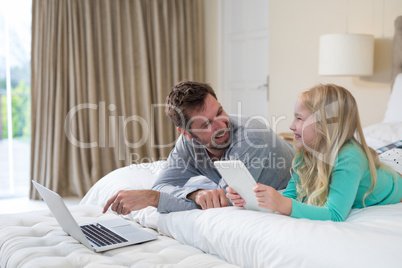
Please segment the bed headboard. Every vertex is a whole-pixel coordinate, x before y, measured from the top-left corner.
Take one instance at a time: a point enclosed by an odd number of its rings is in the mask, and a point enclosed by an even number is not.
[[[392,83],[393,85],[396,76],[400,73],[402,73],[402,16],[398,16],[395,20],[395,30],[393,42],[393,58],[392,79]]]

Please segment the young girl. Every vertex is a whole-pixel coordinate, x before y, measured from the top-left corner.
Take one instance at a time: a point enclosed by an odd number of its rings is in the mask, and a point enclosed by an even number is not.
[[[402,177],[391,168],[381,163],[375,151],[366,145],[359,117],[356,101],[349,91],[339,86],[329,84],[325,85],[318,85],[304,92],[299,96],[295,105],[294,119],[290,127],[294,134],[294,145],[296,152],[292,165],[293,175],[283,195],[277,192],[274,188],[259,183],[254,189],[259,206],[296,218],[306,218],[314,220],[323,220],[344,221],[352,208],[362,208],[367,206],[391,204],[400,202],[402,197]],[[234,190],[228,187],[227,196],[235,206],[242,206],[246,203]],[[402,166],[400,161],[397,168]]]

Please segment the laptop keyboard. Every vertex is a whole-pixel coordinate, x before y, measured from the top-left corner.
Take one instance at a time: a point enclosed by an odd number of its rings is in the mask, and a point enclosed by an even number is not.
[[[124,242],[127,242],[127,240],[110,230],[99,224],[90,224],[86,225],[80,226],[87,239],[94,243],[95,245],[100,246],[104,246],[116,244]]]

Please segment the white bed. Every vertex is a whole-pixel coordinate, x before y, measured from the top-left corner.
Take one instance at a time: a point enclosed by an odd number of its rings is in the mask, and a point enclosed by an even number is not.
[[[102,253],[94,253],[65,233],[63,231],[49,210],[43,210],[28,213],[6,214],[0,216],[0,268],[29,267],[35,268],[42,267],[92,267],[96,268],[105,267],[218,267],[226,268],[237,267],[211,254],[206,254],[201,250],[189,245],[184,244],[151,228],[144,229],[158,236],[157,240],[140,244],[112,250]],[[119,189],[146,189],[150,188],[156,172],[164,162],[157,162],[150,164],[134,165],[115,170],[100,180],[88,193],[83,199],[80,205],[69,208],[77,222],[81,224],[120,217],[112,213],[103,214],[101,204],[105,204],[107,198]],[[130,217],[142,215],[148,209],[130,214]],[[143,227],[133,220],[132,224]]]
[[[184,244],[192,246],[228,262],[243,267],[401,267],[402,263],[401,253],[402,249],[402,203],[394,205],[380,206],[353,210],[345,222],[317,221],[291,218],[277,214],[257,212],[232,207],[204,210],[196,210],[164,214],[157,213],[155,208],[150,207],[130,214],[126,218],[173,238]],[[99,207],[104,206],[105,200],[99,196],[111,196],[119,188],[130,188],[141,189],[154,180],[155,176],[163,162],[157,162],[146,168],[139,166],[122,168],[110,174],[97,183],[82,200],[81,204],[92,204]],[[132,172],[140,174],[135,180],[121,178],[128,178],[127,174]],[[149,167],[154,171],[149,173]]]
[[[364,132],[370,146],[376,149],[391,143],[402,139],[402,16],[400,16],[395,19],[395,29],[393,43],[393,53],[392,86],[392,91],[383,120],[382,122],[365,128]]]
[[[232,207],[202,211],[196,210],[164,214],[157,213],[155,208],[149,207],[125,216],[127,220],[159,236],[155,241],[108,251],[104,253],[94,253],[64,233],[54,218],[48,210],[21,214],[2,215],[0,222],[0,267],[156,267],[337,267],[401,267],[402,237],[402,203],[394,205],[380,206],[357,210],[353,210],[345,222],[315,221],[292,218],[276,214],[250,211]],[[112,213],[101,214],[101,210],[107,199],[120,189],[149,189],[164,162],[155,162],[150,164],[134,165],[113,171],[96,183],[82,200],[79,206],[72,207],[72,213],[80,224],[97,220],[109,219],[118,216]]]
[[[372,125],[364,128],[364,132],[366,139],[368,143],[372,148],[376,149],[380,147],[385,146],[391,143],[402,139],[402,73],[399,73],[396,77],[395,82],[394,82],[391,95],[383,121],[377,124]]]
[[[197,248],[183,244],[172,238],[161,235],[152,229],[146,228],[149,232],[159,235],[157,240],[141,244],[108,251],[104,253],[94,253],[71,237],[65,234],[49,211],[45,210],[31,213],[3,215],[0,220],[0,246],[1,250],[0,267],[30,267],[34,268],[45,267],[56,267],[60,268],[75,267],[152,267],[236,267],[214,256],[206,254]],[[118,216],[111,214],[102,214],[101,208],[88,205],[71,207],[72,214],[80,224],[99,220],[109,219]]]
[[[201,267],[376,267],[402,267],[402,203],[393,205],[370,207],[352,211],[345,222],[317,221],[290,218],[282,215],[251,211],[230,207],[203,211],[196,210],[166,214],[158,214],[155,208],[150,207],[132,213],[125,217],[129,221],[159,236],[157,240],[142,244],[130,246],[101,253],[94,253],[64,233],[48,210],[28,213],[4,215],[0,215],[0,267],[4,268],[25,267]],[[97,182],[82,200],[79,206],[72,207],[72,214],[80,224],[106,218],[120,217],[112,213],[101,214],[101,210],[107,199],[120,189],[150,189],[157,173],[165,162],[155,162],[148,164],[134,165],[115,170]],[[394,84],[392,94],[384,121],[364,129],[367,139],[372,147],[377,148],[402,139],[402,95],[402,74]]]

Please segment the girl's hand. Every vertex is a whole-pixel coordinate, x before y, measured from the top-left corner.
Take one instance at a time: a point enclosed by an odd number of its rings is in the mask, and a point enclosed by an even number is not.
[[[243,206],[245,203],[244,199],[242,199],[240,195],[235,191],[232,188],[228,187],[226,189],[227,192],[226,197],[232,202],[234,206],[239,207],[243,207]]]
[[[259,207],[265,208],[270,210],[277,211],[285,215],[290,215],[292,211],[292,199],[285,197],[273,188],[273,187],[258,183],[258,185],[254,187],[254,191],[256,196],[257,202]]]

